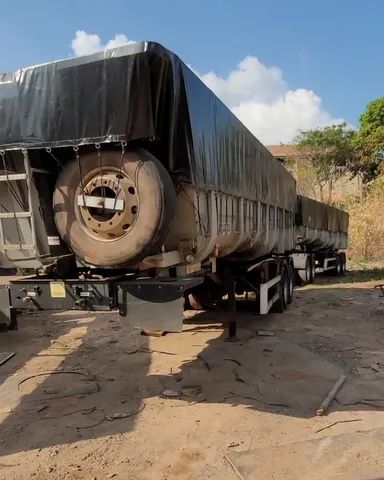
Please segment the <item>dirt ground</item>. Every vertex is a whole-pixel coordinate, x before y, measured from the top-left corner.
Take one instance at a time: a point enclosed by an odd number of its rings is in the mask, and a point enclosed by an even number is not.
[[[17,354],[0,368],[0,478],[5,480],[26,479],[123,479],[127,480],[204,479],[349,479],[370,480],[384,478],[384,300],[373,287],[381,278],[361,273],[349,274],[342,279],[320,278],[318,284],[297,289],[294,302],[284,314],[254,316],[250,308],[240,308],[238,342],[226,342],[220,313],[187,312],[183,332],[157,338],[142,336],[139,331],[126,329],[116,313],[81,313],[31,314],[20,317],[18,330],[0,334],[0,352],[13,351]],[[314,413],[341,373],[345,373],[348,379],[325,417],[316,417]],[[163,393],[167,389],[180,396],[168,399]]]

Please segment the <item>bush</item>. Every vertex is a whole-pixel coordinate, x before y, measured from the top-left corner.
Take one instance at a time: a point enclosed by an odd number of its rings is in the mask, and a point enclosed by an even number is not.
[[[361,196],[350,199],[345,203],[350,215],[349,238],[349,255],[354,262],[378,260],[384,260],[384,177],[380,176],[366,188]]]

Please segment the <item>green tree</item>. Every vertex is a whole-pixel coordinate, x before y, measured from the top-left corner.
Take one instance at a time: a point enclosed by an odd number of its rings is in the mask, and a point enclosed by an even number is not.
[[[384,97],[381,97],[368,104],[365,110],[360,117],[360,125],[354,140],[357,154],[354,161],[350,166],[351,172],[355,175],[360,175],[364,183],[370,182],[382,173],[384,157]]]
[[[313,172],[313,180],[319,192],[320,200],[328,203],[332,203],[332,198],[336,183],[345,173],[350,164],[354,159],[355,151],[353,143],[355,132],[344,123],[339,125],[333,125],[300,132],[296,139],[296,142],[301,156]]]

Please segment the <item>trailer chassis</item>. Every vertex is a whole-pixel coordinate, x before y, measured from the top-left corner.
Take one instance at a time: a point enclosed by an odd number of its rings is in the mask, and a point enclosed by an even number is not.
[[[181,330],[184,299],[185,292],[204,282],[202,278],[197,276],[184,278],[176,277],[149,277],[141,273],[125,274],[105,277],[95,274],[86,278],[79,269],[78,276],[74,275],[69,278],[57,278],[46,275],[37,275],[29,277],[11,280],[9,284],[0,290],[0,324],[10,329],[17,329],[17,316],[26,312],[72,310],[99,311],[118,311],[122,317],[127,317],[127,323],[134,327],[156,328],[171,331],[177,331]]]
[[[217,274],[201,269],[188,276],[168,275],[173,271],[165,269],[160,276],[153,271],[143,272],[134,272],[105,276],[93,272],[85,274],[83,268],[69,276],[38,275],[12,280],[0,298],[3,319],[0,323],[7,323],[9,328],[17,329],[17,318],[19,314],[34,311],[70,310],[105,311],[117,310],[125,323],[132,327],[149,328],[172,332],[181,331],[183,322],[183,312],[187,296],[197,292],[212,290],[217,297],[215,308],[226,313],[225,318],[230,339],[235,339],[237,331],[237,297],[242,296],[247,298],[251,291],[254,295],[254,312],[263,315],[271,311],[283,312],[292,299],[293,287],[293,263],[288,255],[277,255],[260,260],[256,263],[223,261],[217,263]],[[223,302],[222,297],[226,295],[228,299]],[[212,277],[218,285],[213,284]]]
[[[322,272],[337,276],[344,275],[346,271],[346,256],[345,252],[336,250],[301,251],[296,251],[291,254],[296,274],[297,281],[302,284],[313,283],[315,279],[317,269],[321,269]]]

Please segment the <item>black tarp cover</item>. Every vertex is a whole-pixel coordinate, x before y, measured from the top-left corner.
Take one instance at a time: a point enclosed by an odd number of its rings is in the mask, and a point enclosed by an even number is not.
[[[260,201],[294,211],[296,195],[295,182],[290,174],[229,110],[177,56],[157,43],[140,42],[82,57],[69,59],[21,69],[13,73],[0,74],[0,149],[57,147],[126,141],[137,143],[143,142],[166,167],[175,179],[189,182],[202,189],[212,189],[254,200]]]
[[[349,217],[348,213],[340,209],[309,198],[298,194],[297,199],[296,224],[299,226],[307,226],[307,227],[336,232],[348,233]]]

